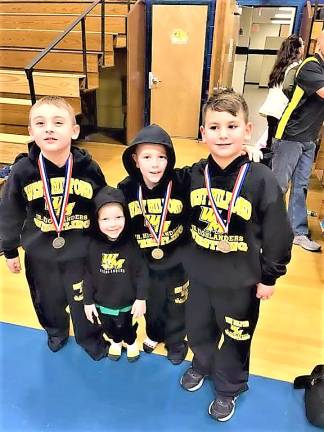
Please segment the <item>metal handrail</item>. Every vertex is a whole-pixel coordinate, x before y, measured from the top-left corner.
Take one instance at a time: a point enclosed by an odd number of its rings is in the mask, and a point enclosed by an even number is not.
[[[57,44],[63,40],[67,34],[81,22],[82,51],[83,53],[83,72],[85,75],[85,89],[89,88],[88,87],[87,62],[86,42],[85,21],[86,16],[101,2],[101,50],[103,58],[103,65],[105,61],[105,0],[95,0],[84,12],[63,31],[63,33],[58,36],[45,48],[24,68],[27,78],[29,84],[30,94],[32,104],[36,104],[36,97],[34,84],[33,77],[33,70],[36,64],[46,56],[50,50],[54,48]]]

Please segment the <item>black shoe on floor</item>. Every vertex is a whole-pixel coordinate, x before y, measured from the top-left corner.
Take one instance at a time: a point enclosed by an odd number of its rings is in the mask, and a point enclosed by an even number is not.
[[[68,337],[62,339],[61,337],[53,336],[48,336],[48,345],[49,349],[53,352],[57,352],[58,351],[64,347],[68,341]]]
[[[228,421],[234,414],[235,410],[235,402],[237,398],[238,397],[229,397],[219,396],[219,397],[210,403],[208,411],[210,416],[214,418],[216,420],[222,422]]]
[[[105,342],[101,347],[101,345],[97,347],[96,351],[90,350],[84,347],[83,347],[86,353],[95,361],[99,361],[103,359],[107,358],[109,350],[110,344],[110,342],[109,341],[105,341]]]
[[[183,342],[171,345],[166,347],[167,349],[167,357],[170,362],[174,365],[178,365],[182,363],[186,356],[188,352],[188,345],[187,341],[183,341]]]
[[[181,386],[186,390],[192,392],[198,390],[203,384],[205,377],[205,375],[201,374],[200,373],[196,371],[191,367],[184,374],[181,378],[180,381]]]

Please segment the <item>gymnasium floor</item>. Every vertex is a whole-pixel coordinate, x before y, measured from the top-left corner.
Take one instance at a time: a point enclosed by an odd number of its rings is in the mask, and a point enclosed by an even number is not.
[[[210,419],[207,413],[208,404],[214,398],[210,382],[205,382],[202,388],[196,393],[190,393],[181,389],[177,381],[188,365],[187,362],[177,367],[172,366],[163,356],[143,354],[137,363],[130,364],[124,356],[118,363],[107,360],[94,362],[84,354],[72,340],[64,349],[54,355],[46,347],[44,333],[39,330],[8,324],[1,324],[0,329],[2,347],[1,354],[2,381],[1,392],[1,431],[33,432],[50,431],[56,432],[71,431],[79,432],[116,431],[138,432],[149,431],[187,432],[192,431],[211,431],[218,428],[227,431],[245,432],[258,431],[284,431],[305,432],[317,429],[308,424],[303,413],[303,398],[302,391],[295,391],[290,384],[280,381],[253,376],[250,380],[251,390],[238,399],[236,415],[227,424],[221,424]]]
[[[185,392],[177,382],[189,363],[174,367],[161,355],[148,355],[144,353],[136,364],[129,364],[125,358],[115,363],[107,359],[95,363],[75,344],[73,338],[63,350],[55,354],[51,353],[46,346],[46,337],[35,318],[23,273],[14,276],[7,271],[4,258],[0,259],[0,286],[1,384],[0,431],[18,432],[107,431],[208,431],[219,427],[226,431],[314,431],[304,417],[303,392],[293,390],[291,383],[296,375],[308,374],[317,363],[324,363],[324,322],[323,255],[308,252],[294,246],[292,261],[289,266],[287,276],[279,280],[275,295],[270,301],[262,303],[261,316],[254,340],[252,351],[250,391],[238,399],[236,415],[227,424],[220,424],[210,419],[207,413],[208,404],[213,398],[211,385],[207,381],[200,391],[193,393]],[[121,155],[124,148],[117,145],[101,145],[89,143],[87,147],[101,166],[109,183],[114,186],[125,174],[121,164]],[[207,151],[200,142],[186,140],[174,140],[179,166],[192,163],[205,155]],[[308,196],[309,208],[318,212],[323,191],[314,175]],[[310,225],[314,239],[324,245],[317,218],[310,218]],[[144,337],[143,327],[141,323],[139,335],[140,340]],[[158,352],[164,354],[162,346]]]

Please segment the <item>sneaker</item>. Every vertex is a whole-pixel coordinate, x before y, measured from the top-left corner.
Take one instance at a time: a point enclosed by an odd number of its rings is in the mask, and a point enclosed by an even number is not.
[[[321,250],[321,246],[317,243],[314,241],[313,241],[305,235],[297,235],[294,237],[293,244],[298,245],[305,249],[306,250],[314,252],[317,252]]]
[[[238,397],[230,397],[220,396],[215,399],[215,400],[211,402],[208,409],[209,415],[218,421],[223,422],[228,421],[233,415],[235,411],[235,402],[237,398]]]
[[[180,381],[181,386],[186,390],[192,392],[198,390],[203,384],[205,377],[205,375],[203,375],[196,371],[191,367],[184,374],[181,378]]]
[[[140,356],[140,352],[136,340],[133,344],[129,345],[127,345],[127,358],[129,362],[133,362],[138,360]]]
[[[150,338],[146,337],[146,338],[143,343],[143,350],[147,353],[149,354],[152,353],[158,344],[158,342],[156,341],[151,340]]]
[[[49,348],[52,352],[56,352],[60,350],[65,346],[68,341],[68,337],[63,338],[56,336],[48,336],[48,340],[47,343]]]
[[[171,345],[166,347],[167,349],[167,357],[170,362],[174,365],[178,365],[182,363],[186,356],[188,351],[188,345],[187,341],[183,341],[183,342],[176,344]]]
[[[119,343],[112,342],[109,348],[108,353],[108,358],[110,358],[112,360],[117,361],[120,359],[122,350],[122,345],[123,344]]]

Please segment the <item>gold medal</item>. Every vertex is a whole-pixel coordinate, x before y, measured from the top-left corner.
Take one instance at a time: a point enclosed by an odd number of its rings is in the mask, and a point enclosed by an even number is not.
[[[59,236],[55,238],[52,243],[53,248],[58,249],[62,248],[65,244],[65,239],[63,237]]]
[[[220,240],[217,245],[216,250],[223,253],[227,253],[231,252],[231,247],[230,243],[226,240]]]
[[[154,248],[151,253],[152,257],[155,259],[159,260],[163,258],[164,254],[163,250],[160,248]]]

